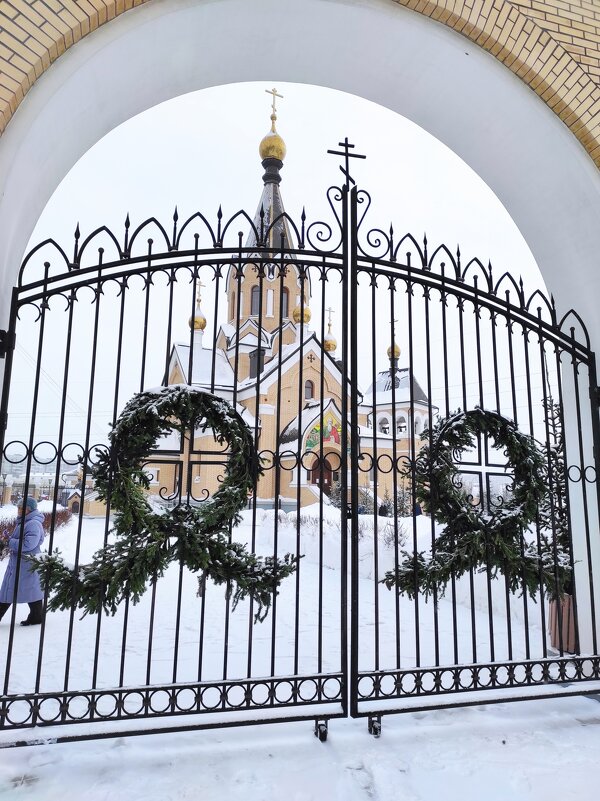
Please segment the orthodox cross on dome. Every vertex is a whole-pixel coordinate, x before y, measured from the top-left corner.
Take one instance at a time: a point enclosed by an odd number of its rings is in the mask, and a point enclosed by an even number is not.
[[[346,178],[347,182],[354,184],[356,183],[349,173],[349,159],[351,158],[366,159],[366,156],[355,153],[351,153],[349,149],[353,149],[355,145],[349,143],[348,137],[345,137],[344,141],[337,144],[340,147],[344,149],[342,151],[328,150],[328,154],[343,156],[345,162],[345,166],[340,165],[340,169]]]
[[[275,88],[269,90],[265,90],[265,92],[272,95],[272,110],[271,119],[273,124],[272,126],[272,130],[275,131],[275,121],[277,120],[276,109],[276,98],[283,99],[283,96],[279,94]]]
[[[328,333],[331,333],[332,321],[332,314],[334,313],[334,309],[330,307],[325,310],[328,314]]]
[[[276,99],[277,97],[283,100],[283,96],[278,93],[276,89],[277,88],[274,88],[270,90],[265,90],[265,92],[272,95],[272,111],[275,115],[276,111]]]
[[[200,279],[197,284],[196,302],[199,307],[201,300],[201,289],[206,287]]]

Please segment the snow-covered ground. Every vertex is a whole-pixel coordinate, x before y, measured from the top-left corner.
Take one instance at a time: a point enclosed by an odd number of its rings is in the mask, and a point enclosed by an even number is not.
[[[47,745],[0,751],[0,797],[47,801],[86,797],[85,801],[242,798],[246,801],[265,801],[284,793],[289,801],[328,798],[352,801],[372,799],[518,799],[596,799],[600,776],[600,706],[595,700],[576,697],[385,717],[382,737],[377,741],[367,734],[365,720],[332,720],[328,743],[319,743],[306,722]],[[203,597],[197,597],[197,579],[174,565],[137,606],[121,607],[115,617],[84,617],[63,612],[47,615],[42,656],[39,660],[40,628],[16,628],[8,678],[9,693],[71,689],[126,686],[271,675],[271,662],[276,676],[340,670],[341,529],[338,510],[326,506],[322,525],[318,507],[303,510],[300,517],[281,515],[277,528],[277,552],[303,553],[298,575],[284,581],[276,606],[264,623],[254,624],[248,603],[230,613],[221,587],[208,586]],[[490,594],[483,574],[459,583],[455,590],[437,605],[400,598],[375,581],[394,565],[394,520],[360,517],[359,570],[360,669],[373,670],[377,632],[380,669],[400,667],[434,664],[436,640],[441,664],[454,664],[455,643],[461,662],[471,662],[474,643],[480,660],[507,658],[509,621],[514,659],[526,655],[523,600],[509,598],[509,615],[502,581],[492,582]],[[105,539],[104,520],[83,519],[57,530],[54,543],[68,560],[86,561]],[[405,547],[426,548],[432,537],[431,521],[424,517],[397,521]],[[274,512],[257,512],[254,546],[259,553],[272,553],[275,527]],[[528,603],[531,656],[541,656],[544,637],[539,605]],[[252,513],[246,512],[234,538],[252,543]],[[9,614],[0,625],[0,654],[6,653],[9,636]],[[183,725],[183,718],[157,719],[157,725]],[[35,734],[51,739],[54,730],[44,727]],[[17,621],[23,617],[27,607],[18,608]],[[492,631],[488,606],[494,610]],[[316,623],[322,618],[322,637]]]
[[[367,734],[365,720],[331,721],[328,742],[322,743],[312,736],[309,722],[74,743],[40,745],[0,752],[0,797],[17,801],[253,801],[324,801],[562,801],[597,801],[600,784],[600,702],[578,697],[384,717],[382,738],[375,739]]]
[[[223,588],[208,584],[203,598],[197,596],[198,578],[174,564],[136,606],[122,604],[115,616],[96,617],[62,612],[46,615],[42,658],[38,659],[41,629],[16,629],[8,675],[9,693],[31,692],[37,683],[39,691],[125,686],[272,675],[289,675],[340,671],[342,555],[339,509],[324,507],[324,522],[320,525],[318,505],[302,510],[299,521],[294,514],[280,516],[277,531],[277,551],[303,554],[297,573],[283,582],[274,609],[264,623],[253,624],[249,602],[241,603],[233,613],[228,607]],[[508,618],[503,581],[493,581],[489,597],[485,574],[476,575],[473,590],[467,577],[456,584],[454,607],[450,592],[437,604],[410,600],[386,589],[378,580],[395,565],[394,522],[388,518],[359,517],[359,668],[365,670],[434,665],[438,649],[439,665],[526,657],[522,599],[512,598]],[[104,519],[75,519],[55,532],[53,544],[68,562],[85,562],[103,543],[106,529]],[[249,510],[234,533],[235,540],[253,543],[257,553],[273,554],[275,525],[274,512],[258,510],[255,527]],[[398,530],[407,548],[424,549],[431,540],[431,521],[423,516],[398,520]],[[540,626],[540,606],[529,602],[529,637],[532,657],[542,656],[543,630]],[[11,611],[0,624],[0,654],[6,649]],[[25,617],[26,606],[17,610],[17,621]],[[513,653],[509,653],[507,636],[509,623]],[[491,629],[488,604],[495,612]],[[6,564],[0,562],[0,578]],[[378,642],[378,665],[375,651]]]

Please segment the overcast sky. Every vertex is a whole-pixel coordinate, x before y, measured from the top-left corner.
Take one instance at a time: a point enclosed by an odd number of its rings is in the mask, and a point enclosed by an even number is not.
[[[431,244],[445,242],[453,251],[458,242],[465,257],[478,256],[485,264],[490,258],[498,275],[507,270],[538,282],[535,261],[512,219],[486,184],[453,152],[410,121],[382,107],[346,93],[318,87],[272,81],[221,86],[185,95],[150,109],[114,129],[83,156],[61,183],[44,211],[32,235],[30,246],[49,236],[69,244],[77,221],[83,234],[103,223],[120,231],[127,212],[134,223],[152,215],[168,222],[176,205],[182,218],[200,209],[206,214],[215,213],[221,203],[226,216],[242,207],[254,213],[262,187],[258,144],[270,126],[270,96],[264,91],[275,85],[284,98],[278,101],[278,130],[288,145],[281,187],[287,212],[296,217],[304,205],[310,217],[324,212],[324,189],[341,179],[336,158],[325,153],[347,135],[367,160],[354,162],[354,175],[360,187],[368,190],[374,198],[370,216],[373,225],[386,229],[392,221],[397,233],[409,231],[420,237],[426,231]]]

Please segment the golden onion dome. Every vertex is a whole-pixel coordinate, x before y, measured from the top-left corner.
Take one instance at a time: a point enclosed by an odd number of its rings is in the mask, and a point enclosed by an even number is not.
[[[304,324],[310,323],[311,318],[311,312],[309,307],[305,304],[302,315],[302,309],[300,305],[299,305],[294,308],[293,313],[293,319],[296,324],[300,323],[302,317]]]
[[[324,350],[330,353],[335,351],[337,347],[337,342],[333,334],[329,333],[324,336],[324,345],[323,343]]]
[[[195,331],[204,331],[207,323],[206,317],[204,315],[199,304],[195,308],[194,316],[189,318],[189,327]]]
[[[272,126],[271,130],[261,141],[259,147],[259,153],[261,160],[273,158],[283,161],[286,154],[286,146],[284,141],[275,128],[276,114],[271,114]]]
[[[396,342],[394,342],[393,349],[393,357],[392,354],[392,346],[388,347],[387,352],[388,358],[392,358],[396,359],[400,358],[401,350],[399,346]]]
[[[337,347],[337,342],[334,336],[331,331],[332,324],[330,319],[328,326],[328,331],[326,335],[325,333],[323,346],[325,351],[331,353],[335,351]],[[331,316],[331,308],[330,311],[330,318]]]

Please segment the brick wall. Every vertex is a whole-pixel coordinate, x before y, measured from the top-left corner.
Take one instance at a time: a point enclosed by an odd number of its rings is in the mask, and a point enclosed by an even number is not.
[[[587,0],[450,0],[395,0],[400,4],[453,28],[492,54],[531,87],[565,123],[600,167],[600,2]],[[73,44],[93,30],[133,7],[152,0],[0,0],[0,133],[5,128],[27,91],[48,66]]]

